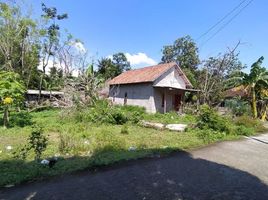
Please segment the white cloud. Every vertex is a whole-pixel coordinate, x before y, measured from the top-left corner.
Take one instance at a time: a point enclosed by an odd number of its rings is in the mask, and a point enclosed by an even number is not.
[[[84,45],[82,45],[84,44],[80,42],[76,42],[74,45],[75,48],[79,51],[83,53],[87,52],[86,51],[86,49]]]
[[[87,51],[83,43],[78,41],[75,41],[71,42],[71,44],[78,52],[85,53]]]
[[[131,65],[142,65],[140,64],[147,65],[153,65],[157,64],[157,62],[145,54],[145,53],[140,52],[136,54],[125,53],[126,56]]]
[[[50,60],[49,58],[48,63],[46,67],[45,72],[48,76],[50,73],[50,71],[52,67],[56,67],[54,68],[59,69],[65,70],[64,69],[65,66],[63,62],[60,66],[59,62],[55,61],[54,62],[51,58]],[[73,69],[72,71],[71,69],[72,76],[77,77],[78,77],[78,76],[80,72],[81,71],[77,69]],[[43,62],[40,62],[37,68],[42,71],[43,70],[42,63]]]

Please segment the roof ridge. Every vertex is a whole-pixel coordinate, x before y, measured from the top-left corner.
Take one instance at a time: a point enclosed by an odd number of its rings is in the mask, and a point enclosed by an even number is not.
[[[150,66],[146,66],[141,68],[133,69],[126,71],[125,72],[133,71],[140,70],[148,68],[159,67],[159,65],[163,65],[172,64],[170,63],[178,64],[176,62],[172,61],[173,62],[165,63],[161,63]]]

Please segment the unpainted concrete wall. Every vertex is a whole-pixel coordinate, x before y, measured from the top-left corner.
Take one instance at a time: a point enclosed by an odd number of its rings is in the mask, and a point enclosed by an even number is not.
[[[124,104],[125,95],[127,92],[127,105],[135,105],[143,107],[145,107],[146,111],[151,113],[155,112],[155,110],[153,100],[153,90],[152,83],[140,83],[136,84],[132,84],[120,85],[115,86],[115,85],[110,86],[109,95],[109,99],[115,104],[125,105]]]

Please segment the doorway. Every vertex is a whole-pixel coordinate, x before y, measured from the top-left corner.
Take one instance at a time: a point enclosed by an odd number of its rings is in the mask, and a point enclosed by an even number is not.
[[[181,96],[182,98],[181,94],[175,94],[174,97],[174,109],[175,111],[179,111],[181,104]]]

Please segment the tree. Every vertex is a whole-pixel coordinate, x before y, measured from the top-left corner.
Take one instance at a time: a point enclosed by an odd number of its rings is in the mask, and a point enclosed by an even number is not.
[[[29,14],[23,15],[20,7],[15,4],[14,5],[10,5],[6,3],[0,3],[0,69],[8,71],[12,71],[18,73],[22,78],[27,85],[28,85],[31,74],[33,68],[36,68],[39,63],[39,59],[38,56],[39,52],[37,42],[38,42],[37,23],[30,18]]]
[[[127,59],[124,53],[119,52],[119,53],[114,54],[113,56],[113,60],[112,60],[117,70],[117,75],[121,74],[122,72],[127,71],[131,69],[130,64],[130,63]]]
[[[239,41],[238,43],[233,49],[229,49],[227,52],[222,55],[220,54],[216,57],[211,57],[204,61],[204,65],[197,73],[196,71],[197,77],[198,87],[201,91],[201,102],[211,105],[220,103],[222,99],[222,95],[224,90],[226,89],[225,84],[226,81],[232,72],[240,70],[244,68],[238,57],[240,53],[235,53],[240,43]]]
[[[25,88],[22,81],[21,80],[19,75],[13,72],[9,72],[1,71],[0,74],[0,104],[3,108],[4,109],[3,124],[5,128],[8,126],[9,120],[9,110],[12,105],[18,105],[23,101],[25,90]]]
[[[40,77],[39,90],[39,100],[40,100],[43,81],[46,74],[46,67],[48,66],[51,56],[55,56],[58,47],[60,34],[60,28],[56,21],[62,20],[68,18],[68,15],[65,13],[60,15],[57,13],[57,9],[54,7],[47,7],[43,2],[42,5],[42,10],[43,12],[42,17],[45,23],[43,26],[44,26],[40,31],[41,42],[40,47],[41,47],[40,54],[41,63],[42,69],[42,73]]]
[[[179,38],[171,45],[164,46],[162,50],[163,55],[161,59],[163,63],[166,63],[174,61],[177,62],[182,69],[190,69],[193,73],[197,68],[197,66],[200,62],[198,54],[198,49],[196,45],[196,44],[191,37],[187,35],[187,36]]]
[[[246,88],[247,88],[251,97],[250,99],[252,108],[252,113],[254,118],[258,118],[257,102],[261,97],[261,93],[263,93],[267,88],[268,90],[268,72],[265,67],[261,67],[261,65],[264,59],[262,55],[256,62],[252,64],[251,69],[249,74],[244,73],[240,71],[236,72],[234,72],[232,77],[230,77],[228,81],[233,83],[236,85],[242,85]],[[266,108],[265,110],[265,117],[266,115]]]
[[[127,59],[124,53],[118,52],[120,53],[113,54],[112,59],[110,58],[103,58],[98,61],[98,69],[97,74],[103,78],[105,80],[113,78],[117,76],[123,72],[131,69],[130,64],[130,63]]]

